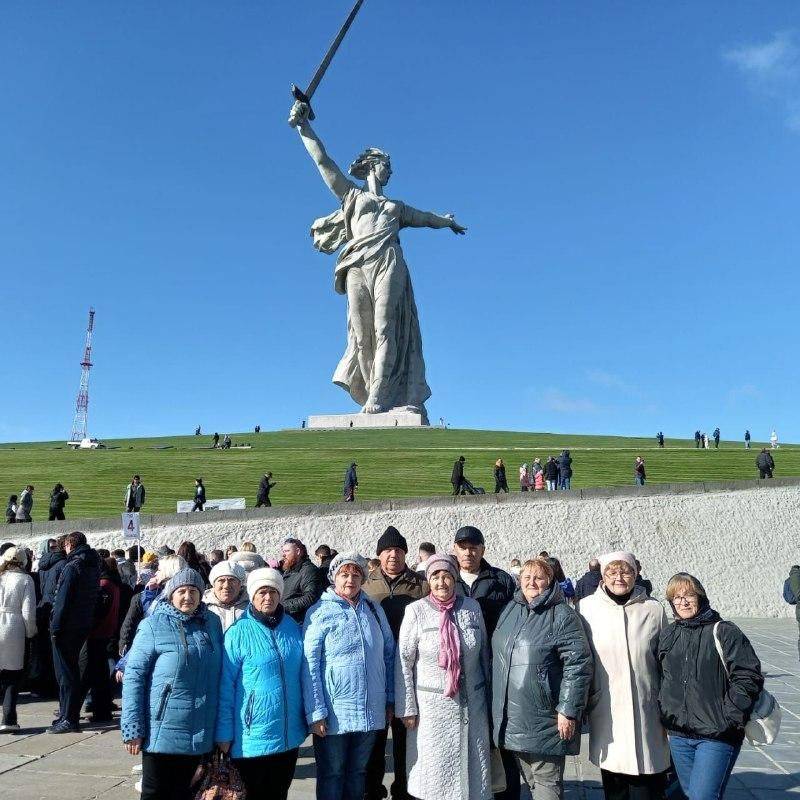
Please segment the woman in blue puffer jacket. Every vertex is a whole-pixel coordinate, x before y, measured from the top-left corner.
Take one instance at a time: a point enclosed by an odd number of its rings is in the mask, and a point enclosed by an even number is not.
[[[383,609],[360,590],[367,575],[367,561],[355,552],[336,555],[327,574],[332,585],[307,612],[304,623],[304,655],[302,686],[306,718],[314,735],[314,747],[317,770],[317,800],[361,800],[364,794],[366,769],[377,731],[385,728],[393,714],[394,692],[394,639]]]
[[[206,584],[196,571],[187,568],[178,572],[166,584],[153,614],[141,622],[129,653],[123,685],[122,738],[130,755],[142,754],[142,800],[189,800],[191,780],[202,757],[213,749],[223,645],[221,624],[218,617],[208,611],[200,599]]]
[[[284,589],[283,577],[276,569],[258,568],[249,573],[246,590],[251,602],[242,617],[229,628],[225,636],[216,733],[217,746],[224,752],[230,753],[240,771],[249,800],[260,797],[286,800],[294,774],[299,747],[307,735],[308,729],[304,719],[300,684],[303,644],[300,626],[284,611],[281,601]]]

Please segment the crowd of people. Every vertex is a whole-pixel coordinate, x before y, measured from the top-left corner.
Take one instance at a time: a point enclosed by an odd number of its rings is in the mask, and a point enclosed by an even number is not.
[[[760,662],[739,627],[719,617],[698,578],[680,571],[664,589],[665,604],[655,599],[634,555],[623,551],[599,554],[573,586],[557,560],[544,551],[506,571],[486,561],[483,532],[469,525],[457,529],[447,553],[424,541],[412,567],[405,537],[391,525],[378,537],[372,569],[363,555],[319,545],[313,562],[303,542],[287,537],[277,559],[261,556],[252,542],[200,554],[190,541],[155,551],[93,549],[79,531],[45,543],[39,556],[9,542],[0,548],[0,696],[3,706],[2,731],[18,731],[17,698],[22,688],[59,699],[50,734],[78,731],[83,703],[88,701],[94,723],[114,720],[116,690],[121,683],[121,732],[125,750],[141,757],[142,800],[189,798],[197,767],[215,751],[227,754],[238,769],[249,798],[287,798],[302,741],[312,734],[318,800],[376,800],[385,796],[386,750],[390,731],[394,770],[391,795],[394,800],[518,800],[523,780],[537,800],[562,798],[565,757],[579,751],[583,723],[588,726],[589,757],[600,769],[607,800],[660,799],[671,763],[686,794],[694,800],[721,796],[744,739],[744,727],[763,685]],[[792,573],[800,590],[800,566]]]

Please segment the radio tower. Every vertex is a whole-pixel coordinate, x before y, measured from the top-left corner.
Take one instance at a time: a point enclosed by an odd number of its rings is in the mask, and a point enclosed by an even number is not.
[[[88,405],[89,399],[89,371],[92,366],[91,357],[93,327],[95,311],[90,307],[83,360],[81,364],[81,376],[80,385],[76,400],[75,414],[72,425],[72,430],[69,441],[78,442],[87,437]]]

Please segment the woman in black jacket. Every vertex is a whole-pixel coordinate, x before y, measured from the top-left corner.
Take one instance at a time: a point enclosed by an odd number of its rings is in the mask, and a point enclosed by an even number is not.
[[[711,608],[700,580],[686,573],[678,573],[670,579],[665,593],[675,615],[675,621],[663,630],[660,636],[658,652],[662,676],[659,700],[662,721],[668,733],[672,757],[683,792],[693,800],[712,800],[722,796],[744,740],[744,727],[763,686],[760,662],[745,634],[733,623],[721,620],[719,614]],[[715,642],[718,641],[725,660],[723,665]]]
[[[49,510],[48,521],[60,520],[64,520],[65,516],[64,511],[66,502],[69,498],[69,494],[61,483],[57,483],[50,495]]]

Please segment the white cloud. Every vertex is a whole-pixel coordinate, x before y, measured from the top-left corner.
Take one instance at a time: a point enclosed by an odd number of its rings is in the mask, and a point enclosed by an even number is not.
[[[795,31],[782,31],[774,34],[772,38],[766,42],[744,45],[727,50],[722,54],[725,60],[735,65],[745,77],[754,92],[779,102],[784,108],[787,126],[800,133],[800,45]]]
[[[597,413],[601,408],[590,399],[582,397],[572,397],[557,389],[553,388],[548,388],[544,393],[542,397],[542,404],[546,409],[560,413],[568,413],[572,414],[577,413],[590,414]]]
[[[588,381],[604,388],[611,389],[627,397],[634,398],[642,398],[642,391],[637,387],[625,381],[618,376],[601,370],[594,369],[586,372],[586,377]]]
[[[744,385],[730,389],[728,393],[728,400],[733,403],[742,400],[762,400],[764,396],[762,392],[754,384],[744,384]]]

